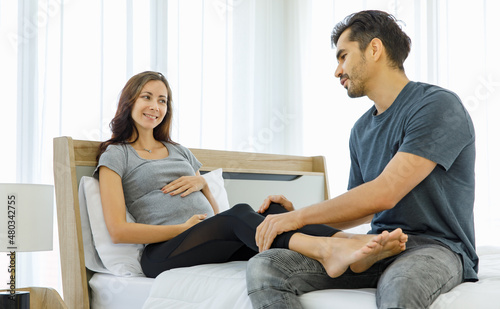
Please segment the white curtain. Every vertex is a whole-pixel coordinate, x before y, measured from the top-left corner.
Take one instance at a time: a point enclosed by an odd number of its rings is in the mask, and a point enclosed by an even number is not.
[[[474,1],[432,1],[352,1],[348,3],[339,1],[310,1],[313,13],[309,22],[310,32],[310,47],[307,51],[308,70],[303,85],[303,154],[324,154],[327,158],[332,196],[346,191],[349,168],[348,140],[350,129],[355,121],[372,103],[366,98],[353,100],[347,97],[344,90],[333,76],[336,60],[330,46],[329,35],[334,25],[348,14],[365,9],[380,9],[394,14],[412,40],[412,49],[404,69],[411,80],[432,83],[450,89],[459,95],[474,121],[476,133],[476,200],[475,205],[476,245],[500,245],[497,236],[500,232],[500,198],[495,193],[500,186],[500,180],[496,176],[500,171],[500,122],[494,119],[500,110],[500,60],[495,53],[500,47],[497,33],[500,28],[500,19],[496,16],[500,3],[492,0]]]
[[[105,140],[110,134],[108,125],[114,113],[119,92],[128,78],[143,70],[156,70],[165,74],[172,87],[174,103],[174,139],[188,147],[327,156],[332,195],[345,192],[349,168],[348,141],[350,128],[356,120],[372,103],[365,99],[349,99],[333,74],[336,65],[335,52],[330,45],[330,34],[334,25],[348,14],[363,9],[379,9],[387,11],[404,21],[403,28],[413,40],[413,48],[405,67],[410,79],[438,84],[458,93],[474,119],[477,136],[477,156],[476,227],[478,244],[500,245],[495,236],[499,233],[500,217],[499,199],[494,193],[499,184],[495,176],[500,170],[498,161],[500,124],[494,118],[499,109],[500,62],[493,54],[500,47],[496,35],[500,22],[494,15],[500,6],[495,0],[471,1],[405,1],[383,0],[374,1],[294,0],[149,0],[22,0],[18,1],[0,0],[0,88],[3,98],[0,108],[0,124],[4,133],[0,182],[25,182],[52,183],[52,138],[66,134],[77,139]],[[19,286],[51,286],[61,290],[56,231],[54,252],[20,255]],[[7,282],[7,272],[0,272],[0,282]],[[0,265],[7,265],[7,258],[0,255]]]
[[[250,1],[243,0],[179,1],[168,1],[167,74],[173,90],[175,114],[175,138],[183,144],[208,148],[281,153],[301,153],[301,91],[300,86],[301,57],[300,53],[303,36],[300,31],[300,21],[297,17],[303,2],[286,0],[268,1],[264,0]]]

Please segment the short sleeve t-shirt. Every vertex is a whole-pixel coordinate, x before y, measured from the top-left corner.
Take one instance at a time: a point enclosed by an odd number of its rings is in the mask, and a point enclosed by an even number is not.
[[[155,160],[150,160],[140,157],[133,147],[128,144],[109,145],[100,157],[98,165],[94,173],[94,177],[98,178],[99,167],[105,166],[112,170],[121,177],[127,209],[138,223],[161,225],[171,225],[183,223],[196,214],[207,214],[213,216],[213,210],[209,202],[201,191],[194,192],[184,197],[178,195],[172,196],[161,191],[162,187],[182,176],[193,176],[202,165],[189,150],[181,145],[163,142],[169,153],[167,158]]]
[[[473,214],[475,179],[475,136],[472,120],[458,97],[453,93],[440,87],[423,83],[409,82],[390,107],[380,115],[376,115],[376,108],[372,107],[357,121],[352,130],[350,140],[351,166],[349,182],[349,189],[370,181],[378,177],[395,154],[400,151],[417,155],[437,163],[436,168],[418,185],[393,208],[376,214],[371,223],[371,233],[380,233],[385,230],[393,230],[400,227],[409,235],[420,235],[440,241],[462,256],[464,264],[464,280],[477,280],[478,259],[475,249],[474,218]],[[410,162],[399,171],[403,174],[419,168]],[[393,181],[398,182],[398,175],[393,175]]]

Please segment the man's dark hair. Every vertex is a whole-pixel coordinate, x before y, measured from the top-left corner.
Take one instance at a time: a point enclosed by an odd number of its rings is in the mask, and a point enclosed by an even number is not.
[[[375,38],[380,39],[384,45],[390,62],[397,68],[404,71],[403,63],[406,59],[410,51],[411,45],[411,40],[402,30],[397,20],[394,16],[382,11],[372,10],[368,10],[352,14],[348,16],[334,27],[331,37],[332,46],[336,46],[340,36],[345,30],[350,29],[350,33],[349,40],[358,42],[360,50],[364,51],[370,42]]]

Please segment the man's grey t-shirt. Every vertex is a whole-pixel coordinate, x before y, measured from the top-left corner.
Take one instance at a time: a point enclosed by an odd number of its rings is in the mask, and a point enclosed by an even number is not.
[[[410,82],[404,88],[390,107],[380,115],[376,115],[376,108],[372,107],[357,121],[352,130],[350,139],[351,165],[349,189],[370,181],[380,175],[388,163],[398,151],[414,154],[428,159],[438,164],[436,168],[392,209],[375,214],[371,224],[371,233],[380,233],[385,230],[393,230],[399,227],[407,234],[425,236],[440,241],[462,256],[464,263],[464,280],[477,280],[478,258],[475,251],[474,218],[473,214],[475,179],[475,134],[471,118],[458,97],[453,93],[440,87],[422,83]],[[391,181],[397,182],[405,173],[410,173],[419,167],[409,162],[395,175],[391,175]]]
[[[163,142],[169,153],[165,159],[151,160],[141,158],[132,146],[128,144],[109,145],[99,159],[99,163],[93,176],[98,178],[98,171],[101,166],[105,166],[117,173],[122,179],[123,188],[126,206],[128,210],[138,223],[161,225],[171,225],[184,223],[192,216],[196,214],[206,214],[210,217],[214,214],[211,205],[200,190],[181,198],[180,194],[173,196],[162,192],[161,188],[182,176],[194,176],[202,165],[189,150],[181,145]]]

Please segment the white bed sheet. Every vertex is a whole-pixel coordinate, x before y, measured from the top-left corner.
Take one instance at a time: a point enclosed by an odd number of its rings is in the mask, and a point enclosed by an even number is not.
[[[176,269],[165,272],[156,278],[149,297],[144,304],[143,309],[180,308],[180,309],[209,308],[219,309],[224,308],[252,309],[250,301],[247,295],[245,278],[246,262],[232,262],[222,264],[202,265],[193,267]],[[500,302],[497,295],[500,290],[500,247],[483,247],[477,249],[480,257],[479,283],[463,283],[448,293],[441,295],[431,307],[431,309],[466,309],[475,308],[500,309]],[[341,308],[360,309],[376,309],[375,298],[375,289],[362,289],[358,290],[329,290],[317,291],[305,294],[299,298],[305,309]]]

